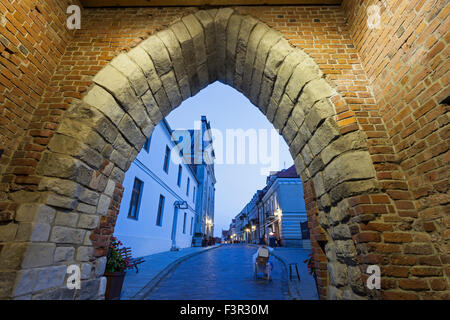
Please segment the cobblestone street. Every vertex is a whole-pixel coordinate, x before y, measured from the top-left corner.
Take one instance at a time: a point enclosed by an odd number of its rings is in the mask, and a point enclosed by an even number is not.
[[[253,276],[252,255],[257,251],[255,247],[240,245],[228,245],[202,253],[183,262],[148,294],[144,299],[177,300],[250,300],[254,299],[267,300],[282,300],[289,299],[286,275],[282,264],[274,258],[274,269],[272,274],[273,280],[269,281],[259,278],[255,281]]]

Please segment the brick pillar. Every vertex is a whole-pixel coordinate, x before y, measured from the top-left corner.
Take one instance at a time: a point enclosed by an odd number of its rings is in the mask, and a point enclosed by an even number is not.
[[[325,233],[318,221],[318,210],[316,202],[314,186],[312,180],[303,183],[305,204],[307,213],[308,222],[308,226],[310,230],[310,234],[313,258],[316,271],[316,280],[319,298],[323,300],[327,299],[328,272],[327,269],[327,259],[325,254],[324,247],[327,241]]]
[[[90,238],[93,244],[94,248],[94,256],[97,258],[102,257],[107,255],[112,234],[113,236],[114,229],[119,211],[124,189],[120,183],[116,183],[112,201],[111,200],[107,214],[101,217],[100,224],[96,229],[94,229]]]

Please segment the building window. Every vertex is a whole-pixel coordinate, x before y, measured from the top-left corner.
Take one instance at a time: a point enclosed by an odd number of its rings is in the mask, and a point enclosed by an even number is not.
[[[193,217],[191,217],[190,233],[191,236],[193,233]]]
[[[144,148],[148,153],[150,149],[151,139],[151,135],[146,141],[144,145]]]
[[[138,215],[141,198],[143,183],[142,181],[136,178],[135,178],[132,192],[131,197],[129,210],[128,214],[128,218],[134,219],[136,220],[138,219]]]
[[[184,212],[183,228],[183,234],[187,233],[186,232],[186,222],[187,214],[188,213]]]
[[[193,202],[195,205],[195,196],[196,192],[196,188],[194,185],[193,190]]]
[[[182,167],[183,166],[179,165],[178,172],[177,185],[179,186],[181,185],[182,171]]]
[[[162,222],[163,216],[164,207],[165,197],[162,195],[160,195],[158,209],[156,224],[158,226],[162,226]]]
[[[187,178],[187,185],[186,196],[189,196],[190,182],[190,178]]]
[[[170,150],[168,146],[166,146],[166,148],[164,162],[163,168],[164,172],[168,173],[169,167],[170,154]]]

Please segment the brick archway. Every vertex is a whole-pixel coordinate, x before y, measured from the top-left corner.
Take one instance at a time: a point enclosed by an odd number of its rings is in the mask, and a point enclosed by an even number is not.
[[[324,78],[317,64],[299,48],[291,46],[281,34],[255,18],[240,14],[230,8],[198,11],[174,22],[167,28],[151,36],[129,52],[118,55],[95,76],[88,92],[68,109],[36,168],[36,173],[41,179],[34,199],[19,193],[15,195],[17,221],[30,229],[28,237],[21,242],[9,243],[11,262],[18,270],[4,275],[13,279],[9,296],[24,297],[46,294],[54,298],[64,297],[80,299],[95,298],[102,293],[106,248],[113,229],[120,202],[124,174],[157,123],[187,98],[194,95],[209,84],[218,80],[239,90],[258,107],[281,133],[289,146],[298,171],[304,183],[306,200],[321,297],[353,299],[378,296],[379,292],[371,293],[365,290],[363,272],[366,264],[376,263],[366,243],[379,241],[381,230],[359,228],[389,210],[389,198],[380,189],[364,132],[353,126],[350,130],[337,124],[336,110],[342,108],[343,100]],[[64,289],[65,267],[74,263],[82,265],[82,289],[76,292]],[[71,227],[55,225],[55,219],[72,219],[76,221]],[[69,263],[63,257],[73,255]]]

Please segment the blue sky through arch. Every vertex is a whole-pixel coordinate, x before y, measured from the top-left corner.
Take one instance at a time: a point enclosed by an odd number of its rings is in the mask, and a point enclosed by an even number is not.
[[[274,129],[273,125],[269,122],[263,113],[256,107],[242,94],[233,88],[219,82],[215,82],[199,92],[196,96],[189,98],[167,116],[167,120],[172,129],[193,129],[195,121],[200,121],[202,115],[206,116],[212,128],[220,130],[226,144],[226,129],[242,129],[245,133],[249,128],[257,131],[261,129],[267,130],[268,141],[265,145],[268,149],[267,156],[276,157],[277,153],[270,149],[270,130]],[[215,217],[215,236],[221,236],[221,229],[227,229],[231,220],[250,200],[256,190],[264,187],[266,182],[266,176],[261,173],[262,169],[270,166],[261,162],[258,154],[257,164],[250,164],[248,153],[244,164],[237,164],[236,151],[234,157],[234,164],[226,164],[226,150],[224,146],[223,157],[223,163],[214,165],[217,182],[216,186]],[[274,169],[279,170],[290,167],[294,162],[291,156],[287,145],[282,136],[278,135],[278,166]]]

